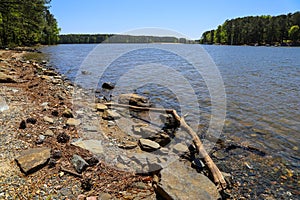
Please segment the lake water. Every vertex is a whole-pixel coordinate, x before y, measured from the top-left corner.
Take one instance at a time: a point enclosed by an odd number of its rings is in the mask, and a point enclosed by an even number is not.
[[[278,155],[284,158],[294,167],[300,168],[300,54],[300,48],[232,46],[210,46],[171,44],[106,44],[105,48],[101,48],[99,52],[95,51],[88,57],[89,53],[97,46],[92,44],[61,45],[45,47],[41,50],[49,56],[51,66],[55,67],[73,81],[77,80],[81,85],[87,88],[93,88],[105,81],[116,83],[121,82],[124,87],[131,88],[136,86],[135,91],[149,97],[154,104],[158,106],[178,109],[181,105],[188,114],[187,121],[192,123],[195,117],[202,125],[199,130],[203,132],[207,129],[212,110],[209,90],[207,86],[207,80],[203,79],[189,61],[196,60],[197,64],[204,66],[208,62],[202,62],[206,52],[199,53],[199,49],[204,49],[210,55],[218,69],[224,82],[226,94],[226,119],[222,134],[226,137],[238,137],[257,147],[265,150],[272,155]],[[155,81],[144,85],[138,85],[143,79],[149,83],[149,69],[142,67],[139,71],[134,67],[151,64],[157,67],[163,65],[180,72],[177,78],[175,72],[171,74],[153,70],[160,80],[166,80],[176,85],[175,92],[164,84],[160,84]],[[192,87],[199,105],[200,114],[196,112],[191,101],[188,85]],[[172,49],[176,52],[182,52],[187,57],[182,57],[164,49]],[[116,52],[123,54],[110,63]],[[181,75],[188,83],[173,80],[180,80]],[[135,76],[140,78],[138,82],[134,82]],[[182,97],[184,104],[178,97],[179,93]],[[105,63],[109,63],[109,67],[102,65]],[[88,74],[85,79],[83,73]]]

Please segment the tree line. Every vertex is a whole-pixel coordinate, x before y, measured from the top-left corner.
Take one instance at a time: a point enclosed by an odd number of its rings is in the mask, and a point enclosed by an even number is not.
[[[271,16],[267,15],[259,16],[251,16],[226,20],[223,24],[218,26],[217,29],[207,31],[203,33],[199,43],[206,44],[215,44],[238,45],[300,45],[300,12],[295,12],[294,14],[290,13],[286,15]]]
[[[41,44],[56,44],[58,40],[58,35],[60,30],[58,26],[57,22],[54,16],[49,12],[50,4],[51,0],[0,0],[0,47],[21,46],[28,46],[40,43]]]
[[[58,43],[62,44],[91,43],[194,43],[194,41],[185,39],[185,38],[168,37],[150,36],[138,36],[126,35],[104,34],[66,34],[64,35],[59,35],[59,39]]]

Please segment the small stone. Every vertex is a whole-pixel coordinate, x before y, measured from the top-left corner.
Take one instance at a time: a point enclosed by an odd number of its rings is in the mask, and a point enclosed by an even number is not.
[[[35,148],[37,149],[32,149],[26,150],[21,153],[21,156],[16,159],[16,161],[21,169],[22,172],[26,174],[29,174],[39,169],[45,165],[48,161],[50,158],[50,153],[51,149],[49,148]]]
[[[71,110],[67,108],[67,109],[64,110],[62,114],[63,117],[69,118],[73,118],[74,117]]]
[[[110,127],[115,126],[115,122],[114,121],[110,121],[110,119],[107,124],[109,128]]]
[[[106,120],[112,120],[121,118],[120,113],[119,115],[116,111],[110,110],[105,110],[103,115],[102,118]]]
[[[81,124],[81,121],[73,118],[69,118],[66,123],[67,125],[72,126],[77,126]]]
[[[107,193],[102,193],[104,194],[99,195],[100,199],[103,200],[111,200],[112,198],[112,196],[111,195]]]
[[[53,150],[52,155],[51,157],[55,159],[58,159],[62,157],[62,152],[59,150]]]
[[[36,124],[37,120],[38,119],[32,118],[28,118],[26,121],[27,123]]]
[[[19,129],[26,129],[26,124],[25,120],[22,120],[20,124]]]
[[[53,110],[55,111],[52,111],[51,115],[52,113],[52,115],[57,117],[59,114],[57,110]]]
[[[113,86],[115,85],[109,82],[104,82],[102,85],[103,90],[104,89],[108,89],[109,90],[114,89],[115,86]]]
[[[187,146],[181,143],[179,143],[175,145],[174,144],[173,148],[175,152],[180,153],[184,153],[189,151]]]
[[[89,165],[90,166],[94,166],[98,164],[99,163],[99,159],[95,156],[91,157],[86,159],[86,160]]]
[[[69,141],[70,137],[70,136],[63,132],[61,133],[57,136],[57,141],[60,143],[67,143]]]
[[[49,123],[52,124],[54,123],[54,119],[53,119],[49,117],[46,116],[42,119],[44,119],[44,121]]]
[[[92,197],[87,197],[86,200],[97,200],[99,198],[95,196],[90,196]],[[101,200],[102,200],[102,199],[101,198]]]
[[[39,135],[38,140],[37,139],[36,144],[42,144],[44,141],[46,137],[43,135]]]
[[[82,173],[87,166],[89,165],[83,158],[78,155],[75,154],[74,156],[73,154],[72,163],[74,167],[78,173]]]
[[[49,168],[54,168],[56,165],[56,160],[52,158],[51,157],[48,164]]]
[[[54,136],[54,134],[52,130],[48,130],[42,135],[52,137]]]
[[[148,139],[143,139],[142,137],[139,141],[139,143],[142,149],[146,151],[154,151],[159,149],[160,147],[161,146],[157,143]]]
[[[108,109],[108,107],[106,105],[98,103],[97,105],[96,103],[96,107],[97,111],[104,111]]]

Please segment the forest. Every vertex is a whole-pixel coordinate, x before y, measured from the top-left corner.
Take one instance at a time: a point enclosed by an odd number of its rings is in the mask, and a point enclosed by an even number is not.
[[[127,35],[105,34],[67,34],[65,35],[59,35],[59,42],[57,43],[63,44],[84,43],[194,43],[194,41],[188,40],[184,38],[169,37],[147,36],[137,36]]]
[[[300,12],[295,12],[294,14],[290,13],[286,15],[272,16],[267,15],[259,16],[251,16],[226,20],[223,24],[218,26],[215,30],[210,30],[203,33],[199,43],[206,44],[215,44],[238,45],[279,45],[283,46],[288,45],[300,45]]]
[[[58,35],[60,30],[58,27],[57,21],[53,15],[49,12],[50,4],[51,0],[0,0],[0,47],[28,46],[38,44],[56,44],[58,40]]]

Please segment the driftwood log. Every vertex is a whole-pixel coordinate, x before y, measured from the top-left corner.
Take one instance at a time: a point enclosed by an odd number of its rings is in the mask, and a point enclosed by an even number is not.
[[[179,122],[182,129],[188,133],[192,138],[193,142],[196,147],[199,154],[203,159],[211,174],[214,180],[214,183],[219,186],[223,189],[225,189],[227,184],[221,172],[211,158],[205,149],[200,139],[197,134],[186,122],[184,118],[179,116],[176,110],[168,109],[153,108],[147,107],[141,107],[128,105],[124,104],[111,103],[107,103],[104,105],[118,107],[127,108],[140,111],[149,111],[161,113],[166,113],[171,114],[174,116],[175,120]]]

